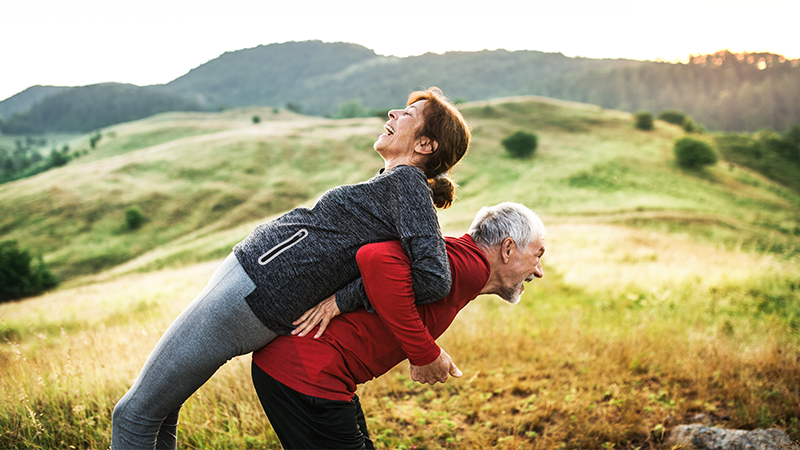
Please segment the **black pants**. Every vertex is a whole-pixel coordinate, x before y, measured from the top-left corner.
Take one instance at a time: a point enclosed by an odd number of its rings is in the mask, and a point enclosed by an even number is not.
[[[375,449],[369,437],[363,412],[358,398],[355,394],[350,402],[329,400],[310,396],[295,391],[275,380],[259,368],[256,364],[252,363],[252,379],[261,404],[273,428],[285,449]]]

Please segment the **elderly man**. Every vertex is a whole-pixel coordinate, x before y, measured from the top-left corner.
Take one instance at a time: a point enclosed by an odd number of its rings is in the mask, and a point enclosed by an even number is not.
[[[357,258],[365,288],[376,315],[362,309],[336,317],[328,323],[327,331],[318,338],[283,336],[253,354],[252,377],[261,403],[275,431],[285,448],[373,448],[356,392],[356,385],[382,375],[408,356],[395,336],[415,332],[425,326],[434,338],[439,337],[450,325],[459,311],[480,294],[495,294],[512,304],[519,302],[525,283],[543,276],[541,259],[545,251],[545,229],[540,219],[525,206],[514,203],[504,203],[479,210],[467,234],[459,238],[445,238],[452,276],[452,286],[448,296],[434,303],[416,306],[421,320],[417,323],[393,323],[394,310],[415,307],[408,256],[395,240],[363,246]],[[462,374],[440,349],[450,367],[449,374],[456,377]],[[447,375],[426,382],[446,381]],[[425,378],[415,374],[412,366],[412,377]]]

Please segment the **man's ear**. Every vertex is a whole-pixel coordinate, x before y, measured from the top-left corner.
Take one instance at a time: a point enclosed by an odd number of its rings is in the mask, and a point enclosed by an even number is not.
[[[438,141],[433,140],[427,137],[423,136],[417,142],[415,149],[416,152],[422,154],[431,154],[435,153],[438,149]]]
[[[510,260],[512,252],[516,249],[516,245],[513,239],[508,237],[502,241],[501,246],[501,257],[504,263],[508,263]]]

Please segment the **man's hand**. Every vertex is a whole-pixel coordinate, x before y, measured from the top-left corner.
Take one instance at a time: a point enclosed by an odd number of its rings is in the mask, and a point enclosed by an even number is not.
[[[449,355],[441,348],[440,353],[437,359],[428,365],[420,366],[410,365],[410,373],[412,380],[416,381],[423,384],[429,384],[433,385],[439,382],[446,383],[448,376],[461,377],[462,373],[453,362]]]
[[[297,327],[290,333],[293,335],[304,336],[313,330],[319,323],[319,329],[314,338],[318,338],[322,336],[330,321],[336,316],[341,313],[336,303],[334,294],[307,311],[297,320],[292,323]]]

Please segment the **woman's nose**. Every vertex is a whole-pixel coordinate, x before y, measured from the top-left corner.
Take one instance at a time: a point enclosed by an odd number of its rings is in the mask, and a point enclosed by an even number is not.
[[[399,110],[390,110],[388,114],[388,116],[392,119],[396,119],[398,115]]]

